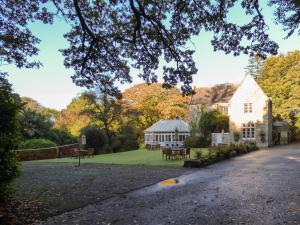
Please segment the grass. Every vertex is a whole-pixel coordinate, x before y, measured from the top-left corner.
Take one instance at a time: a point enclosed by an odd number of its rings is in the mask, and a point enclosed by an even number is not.
[[[129,165],[135,165],[156,166],[183,166],[184,160],[180,159],[181,160],[167,160],[162,158],[162,154],[161,150],[151,151],[143,149],[131,151],[116,153],[104,154],[95,156],[90,158],[81,158],[81,163],[99,163],[106,164]],[[78,159],[68,157],[68,158],[53,159],[47,160],[40,160],[37,162],[55,162],[74,163],[74,164],[78,162]],[[195,152],[200,149],[192,149],[191,154],[191,158],[194,158]],[[205,149],[201,149],[201,151],[208,151]]]

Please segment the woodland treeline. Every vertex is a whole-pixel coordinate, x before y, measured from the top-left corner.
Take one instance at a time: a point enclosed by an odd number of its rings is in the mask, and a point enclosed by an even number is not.
[[[47,139],[59,145],[67,144],[76,142],[77,137],[84,132],[89,137],[91,134],[91,141],[95,142],[96,136],[100,140],[96,143],[92,143],[93,147],[98,147],[98,151],[117,151],[137,149],[143,138],[143,131],[154,123],[161,119],[170,119],[181,118],[187,121],[188,109],[188,104],[190,97],[183,96],[178,88],[164,89],[160,83],[148,85],[143,83],[133,86],[122,93],[122,98],[114,98],[99,94],[95,90],[84,92],[77,97],[62,111],[58,111],[41,106],[38,102],[32,99],[24,97],[22,99],[23,103],[26,103],[20,117],[23,128],[22,133],[22,142],[25,142],[31,139]],[[21,142],[20,147],[24,146]]]

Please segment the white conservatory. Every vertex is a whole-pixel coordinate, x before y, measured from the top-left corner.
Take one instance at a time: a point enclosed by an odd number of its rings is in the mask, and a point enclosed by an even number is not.
[[[189,126],[187,123],[180,119],[175,119],[177,120],[161,120],[154,124],[150,127],[144,131],[145,135],[145,145],[158,145],[158,144],[163,147],[171,146],[183,146],[184,141],[186,137],[190,136],[190,131]]]

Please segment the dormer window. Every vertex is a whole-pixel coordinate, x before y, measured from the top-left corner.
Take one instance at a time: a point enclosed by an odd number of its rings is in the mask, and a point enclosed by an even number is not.
[[[253,111],[252,107],[252,103],[244,103],[244,113],[252,113],[252,109]]]

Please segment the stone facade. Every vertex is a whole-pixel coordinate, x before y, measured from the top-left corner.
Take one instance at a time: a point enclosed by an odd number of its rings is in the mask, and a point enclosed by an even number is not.
[[[228,101],[213,102],[206,106],[207,110],[217,109],[222,113],[229,116],[229,127],[232,143],[236,143],[255,142],[258,147],[267,147],[272,145],[272,101],[262,90],[252,77],[247,75],[239,86],[233,85],[231,86],[236,88],[227,93],[226,98]],[[199,109],[201,104],[190,104],[190,123],[199,117],[201,111]]]

